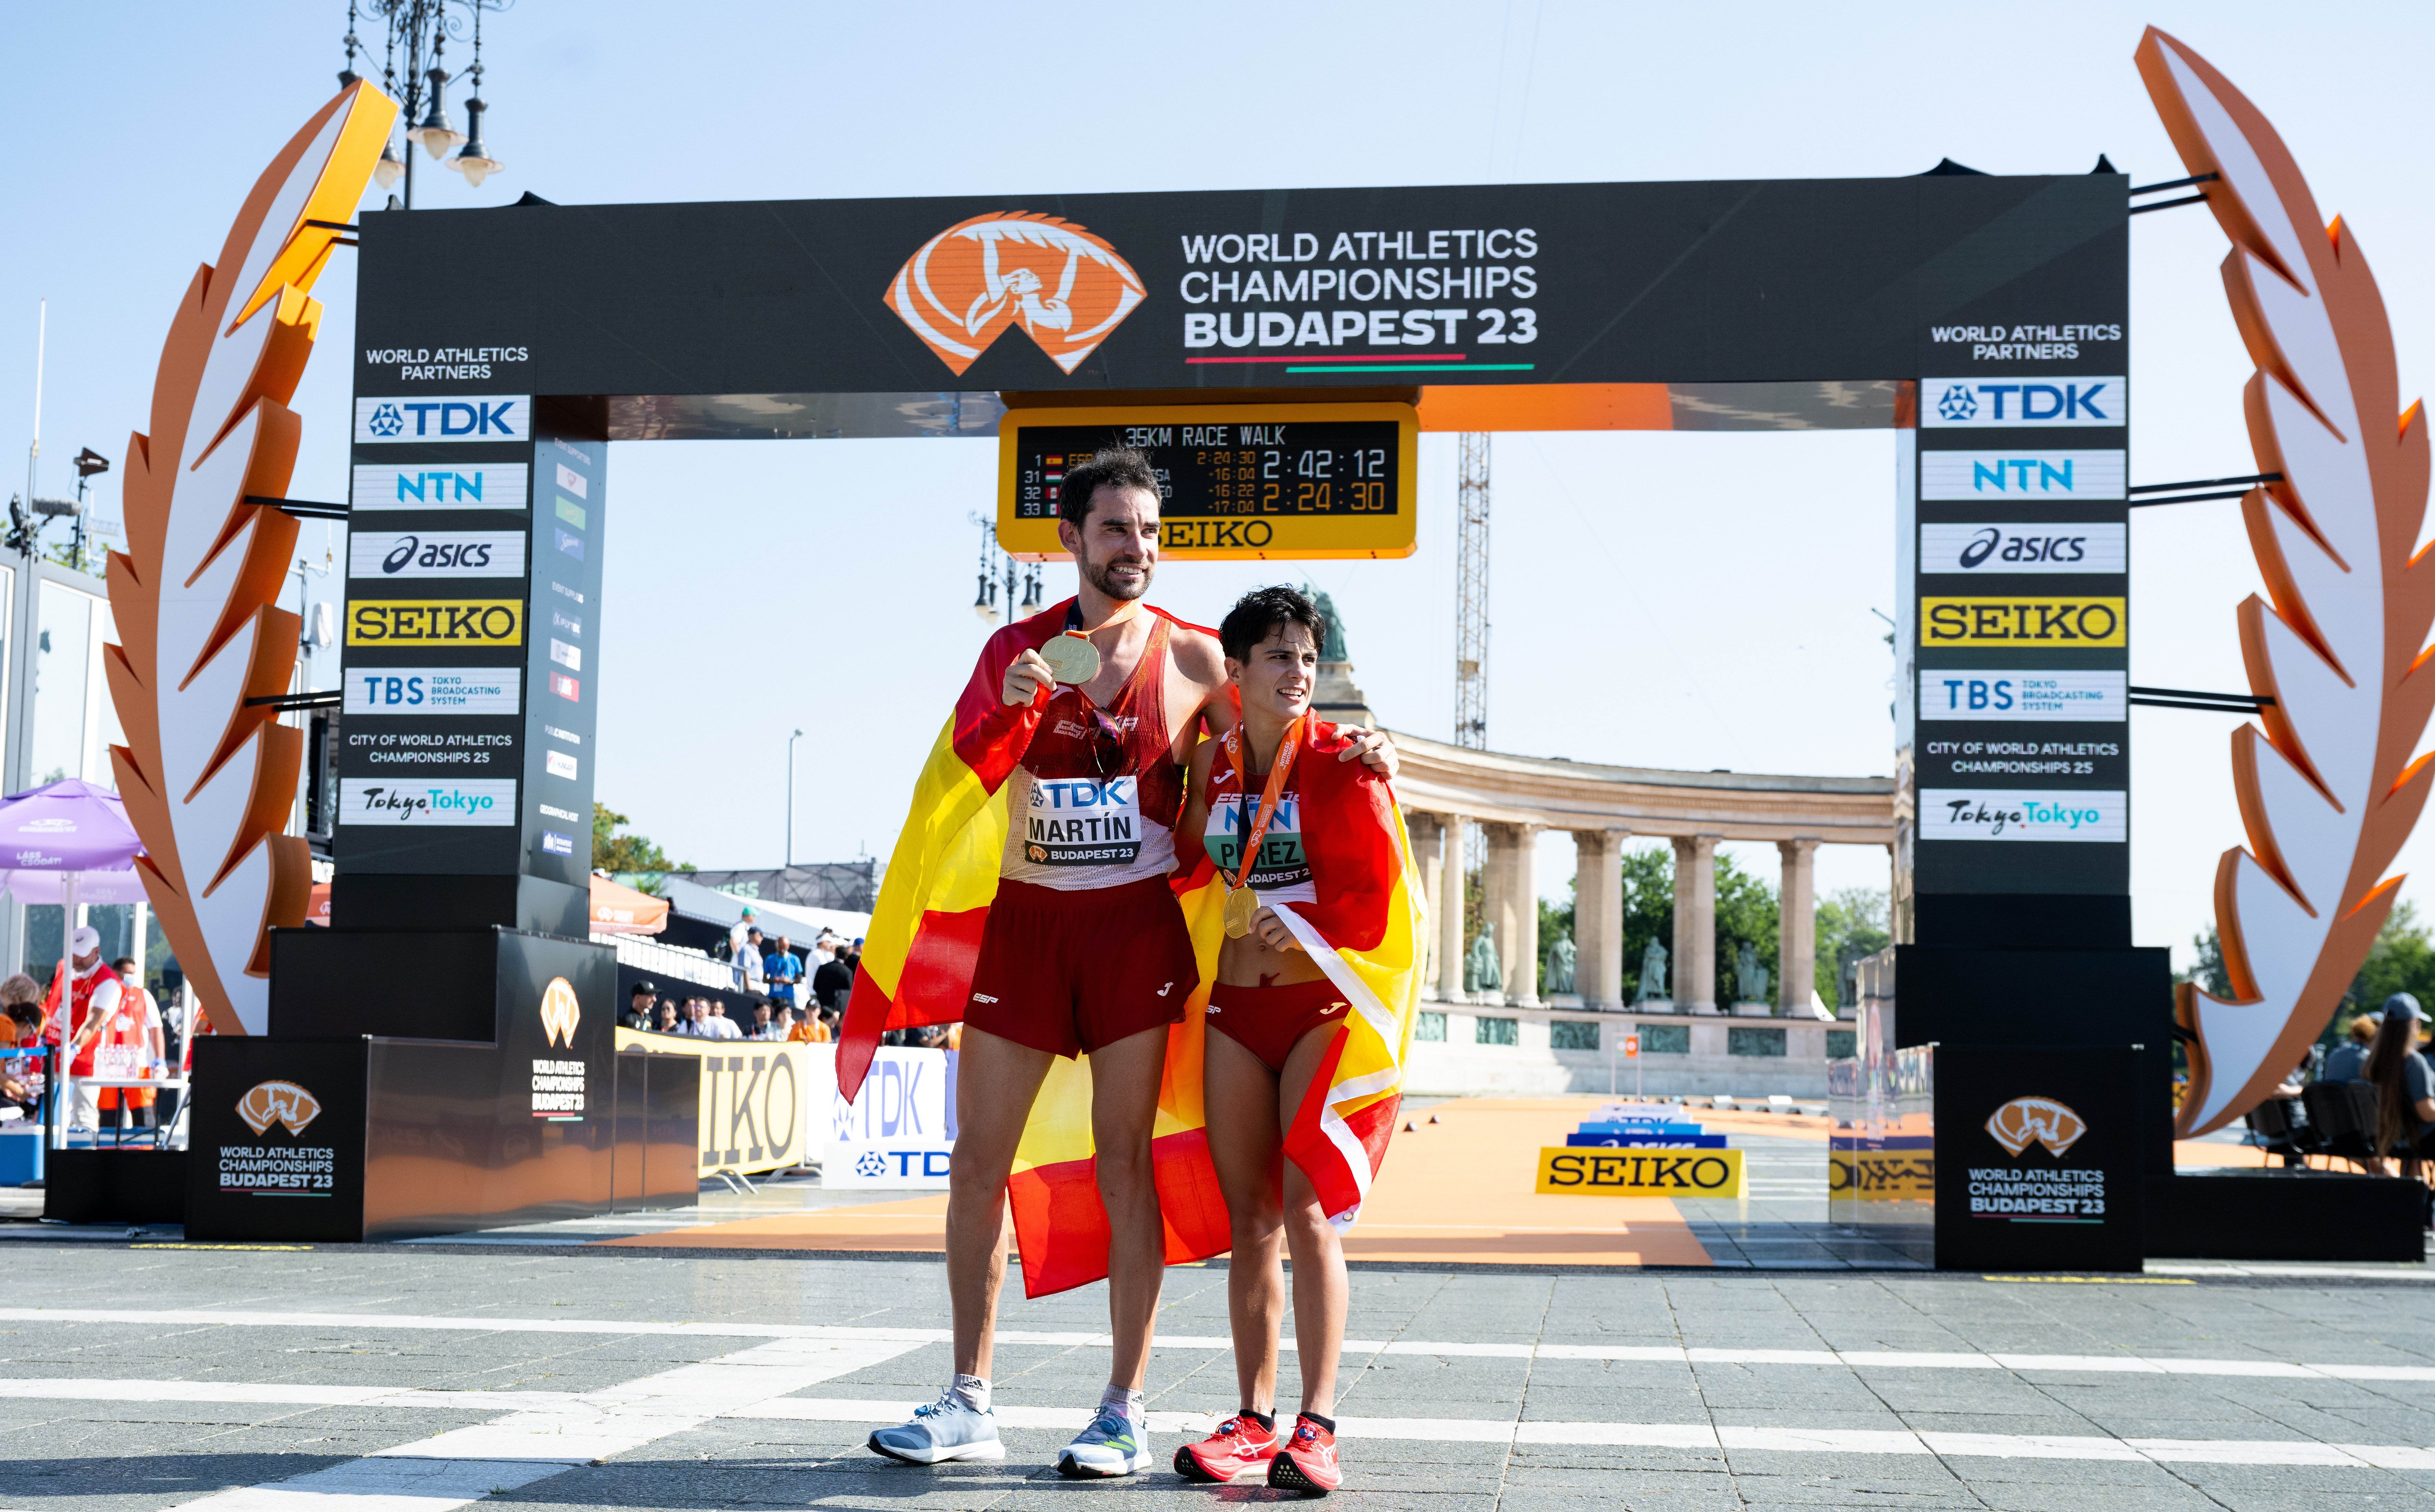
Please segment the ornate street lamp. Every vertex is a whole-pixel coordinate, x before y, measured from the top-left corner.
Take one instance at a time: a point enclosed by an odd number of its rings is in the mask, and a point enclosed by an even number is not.
[[[513,0],[350,0],[348,32],[344,38],[347,64],[338,77],[342,88],[360,78],[354,66],[358,51],[369,52],[355,31],[358,19],[368,15],[385,27],[383,89],[400,102],[407,148],[402,151],[394,140],[386,144],[373,174],[384,190],[403,182],[403,196],[391,195],[390,208],[413,208],[414,167],[411,145],[419,143],[428,157],[463,175],[476,188],[491,175],[503,171],[504,164],[490,154],[482,135],[481,16],[484,11],[505,9]],[[474,93],[467,102],[467,129],[458,131],[445,108],[444,90],[452,77],[442,62],[447,39],[463,36],[468,15],[473,19],[474,60],[466,74]]]

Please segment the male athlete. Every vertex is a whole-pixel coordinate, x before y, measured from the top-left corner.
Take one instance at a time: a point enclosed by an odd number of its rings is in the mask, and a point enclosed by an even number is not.
[[[1059,1454],[1058,1469],[1070,1477],[1123,1476],[1151,1465],[1143,1389],[1163,1272],[1164,1234],[1152,1171],[1151,1139],[1170,1025],[1180,1021],[1200,979],[1192,940],[1167,880],[1183,795],[1183,767],[1204,725],[1215,734],[1235,723],[1218,638],[1143,604],[1158,560],[1160,494],[1157,478],[1139,452],[1113,449],[1067,471],[1059,494],[1059,539],[1079,568],[1077,598],[991,637],[961,707],[980,709],[976,728],[957,730],[958,747],[1003,749],[1016,764],[1005,788],[1010,824],[962,1017],[957,1135],[944,1241],[953,1315],[954,1376],[936,1402],[869,1439],[874,1452],[915,1464],[1005,1457],[991,1405],[991,1366],[1009,1177],[1032,1105],[1056,1057],[1090,1057],[1097,1184],[1108,1218],[1112,1374],[1092,1423]],[[1393,756],[1384,738],[1369,733],[1342,752],[1392,777]],[[1097,655],[1072,645],[1047,645],[1061,634],[1088,643]]]

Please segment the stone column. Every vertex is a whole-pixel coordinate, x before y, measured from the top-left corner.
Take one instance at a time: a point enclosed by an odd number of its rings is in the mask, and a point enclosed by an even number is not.
[[[1777,1004],[1781,1015],[1799,1015],[1807,1010],[1814,987],[1815,947],[1814,855],[1820,841],[1803,837],[1777,842],[1782,860],[1779,895],[1780,929]]]
[[[1623,951],[1620,914],[1622,903],[1619,866],[1624,832],[1590,831],[1574,833],[1577,855],[1575,925],[1576,986],[1585,1006],[1615,1011],[1627,1005],[1623,987]]]
[[[1672,999],[1679,1010],[1696,1013],[1715,1012],[1715,909],[1714,861],[1718,836],[1701,835],[1674,838],[1674,954],[1670,963]]]
[[[1468,943],[1464,934],[1465,905],[1465,822],[1461,816],[1443,815],[1439,889],[1442,911],[1437,915],[1437,954],[1439,998],[1447,1003],[1464,1002],[1462,987],[1463,955]]]
[[[1433,925],[1440,917],[1438,902],[1442,884],[1442,871],[1438,850],[1442,841],[1443,824],[1436,814],[1408,810],[1405,816],[1411,846],[1414,868],[1419,876],[1422,891],[1418,902],[1425,908]],[[1436,936],[1434,931],[1421,942],[1421,959],[1415,964],[1425,984],[1435,979]]]
[[[1542,828],[1536,825],[1510,826],[1512,836],[1508,859],[1509,874],[1507,897],[1513,953],[1505,968],[1505,1002],[1509,1006],[1538,1007],[1542,1002],[1537,989],[1541,950],[1538,902],[1535,886],[1535,844]]]

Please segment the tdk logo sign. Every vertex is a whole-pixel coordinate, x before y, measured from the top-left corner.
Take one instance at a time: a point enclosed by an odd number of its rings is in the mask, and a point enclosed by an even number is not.
[[[2119,427],[2127,419],[2127,382],[2117,376],[2087,378],[1923,378],[1919,384],[1920,424],[1923,429],[1955,428]]]
[[[480,532],[352,533],[350,540],[350,577],[354,578],[449,577],[522,577],[524,570],[525,536],[516,530]]]
[[[2127,497],[2126,453],[2116,451],[1926,451],[1920,455],[1920,497],[1928,501],[1994,500],[2064,501],[2081,500],[2120,500]]]
[[[524,510],[527,501],[527,466],[492,463],[452,467],[433,464],[357,465],[353,470],[350,504],[355,512],[410,510]]]
[[[2069,574],[2117,574],[2127,571],[2126,527],[2117,522],[2055,524],[1933,524],[1921,526],[1920,572],[1925,575]]]
[[[355,402],[354,440],[358,444],[396,442],[490,442],[529,440],[527,419],[530,408],[529,396],[469,396],[458,398],[358,398]]]

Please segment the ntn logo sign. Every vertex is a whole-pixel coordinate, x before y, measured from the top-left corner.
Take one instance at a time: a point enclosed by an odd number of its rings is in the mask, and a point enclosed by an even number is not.
[[[1918,834],[1921,841],[1971,840],[2046,842],[2120,843],[2127,840],[2127,793],[2120,790],[2067,791],[1989,790],[1922,788],[1918,796]]]
[[[459,465],[424,464],[358,465],[352,468],[350,507],[359,512],[432,509],[524,509],[528,502],[527,467],[523,464],[478,463]]]
[[[2075,522],[2059,524],[1932,524],[1921,525],[1919,569],[1922,574],[2119,574],[2127,571],[2127,526],[2120,523]]]
[[[1918,711],[1921,720],[2123,722],[2127,717],[2127,673],[2117,670],[1992,670],[1929,669],[1919,673]]]
[[[2036,451],[1923,450],[1919,456],[1921,499],[1933,502],[1996,498],[2034,500],[2121,500],[2127,498],[2127,453],[2121,450],[2087,451]]]
[[[1996,378],[1981,377],[1923,378],[1918,382],[1920,428],[2120,427],[2127,420],[2127,381],[2119,375],[2098,377],[2048,378]]]

